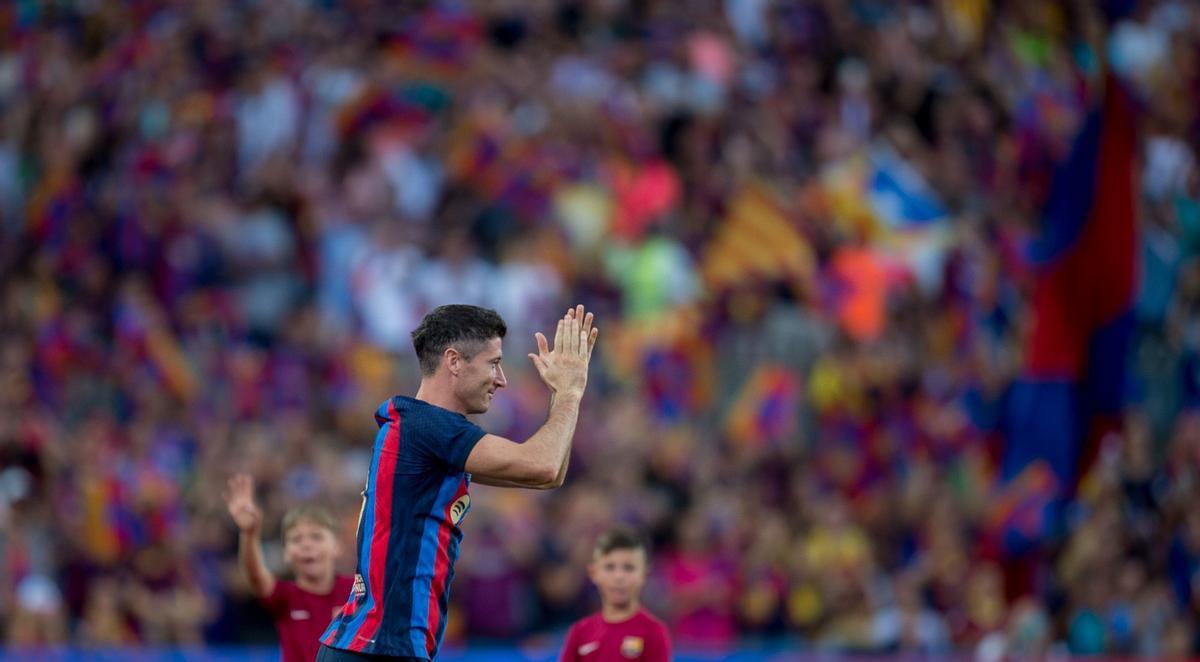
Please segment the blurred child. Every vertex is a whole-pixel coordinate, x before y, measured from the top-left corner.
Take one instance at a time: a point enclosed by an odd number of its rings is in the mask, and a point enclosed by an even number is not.
[[[646,547],[637,532],[618,526],[601,535],[596,544],[588,571],[591,580],[596,586],[601,596],[601,611],[577,622],[570,628],[560,658],[561,662],[589,662],[638,659],[653,662],[661,662],[671,659],[671,640],[664,624],[640,606],[640,593],[646,581],[648,562]]]
[[[239,544],[239,560],[254,593],[273,617],[280,640],[283,662],[310,662],[316,658],[320,636],[351,593],[352,578],[335,574],[335,561],[340,549],[336,539],[334,519],[324,509],[308,506],[293,509],[284,515],[282,526],[284,562],[295,575],[295,582],[276,579],[264,563],[261,544],[262,515],[255,502],[253,479],[242,473],[230,479],[225,497],[229,512],[240,529]]]
[[[93,581],[88,592],[82,618],[77,631],[76,640],[81,646],[95,648],[130,646],[137,643],[137,638],[126,617],[126,611],[120,586],[116,580],[110,577],[100,577]]]

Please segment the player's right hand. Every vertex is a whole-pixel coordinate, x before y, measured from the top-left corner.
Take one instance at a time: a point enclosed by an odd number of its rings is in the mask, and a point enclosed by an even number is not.
[[[593,327],[593,314],[586,311],[581,304],[568,310],[565,316],[558,322],[552,351],[548,346],[547,338],[541,332],[534,334],[539,353],[529,355],[542,380],[555,395],[582,397],[586,387],[590,359],[598,334],[598,328]]]
[[[258,533],[261,529],[262,515],[254,500],[254,485],[253,478],[247,474],[237,474],[229,479],[224,497],[229,513],[241,531],[245,533]]]

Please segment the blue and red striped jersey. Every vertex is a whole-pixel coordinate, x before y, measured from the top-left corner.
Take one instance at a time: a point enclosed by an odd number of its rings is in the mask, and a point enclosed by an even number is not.
[[[372,654],[434,659],[445,630],[450,585],[462,535],[459,525],[470,507],[469,489],[470,477],[464,469],[468,455],[485,432],[460,414],[409,397],[397,396],[382,404],[375,415],[378,426],[357,532],[357,570],[350,596],[320,640],[330,647]]]

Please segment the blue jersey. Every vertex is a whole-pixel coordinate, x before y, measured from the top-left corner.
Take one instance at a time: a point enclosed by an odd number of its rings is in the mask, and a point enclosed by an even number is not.
[[[434,659],[445,631],[449,591],[462,535],[459,525],[470,506],[469,490],[470,477],[464,469],[468,455],[485,432],[462,415],[412,398],[397,396],[381,405],[375,416],[380,428],[376,437],[357,533],[357,571],[351,595],[320,640],[330,647],[372,654]]]

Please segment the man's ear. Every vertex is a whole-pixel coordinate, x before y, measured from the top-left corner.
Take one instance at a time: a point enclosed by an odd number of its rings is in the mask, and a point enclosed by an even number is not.
[[[455,347],[447,347],[443,354],[443,362],[450,374],[458,377],[462,364],[465,359],[461,353]]]

